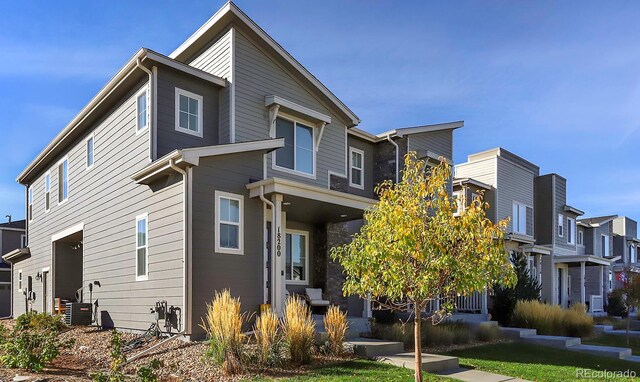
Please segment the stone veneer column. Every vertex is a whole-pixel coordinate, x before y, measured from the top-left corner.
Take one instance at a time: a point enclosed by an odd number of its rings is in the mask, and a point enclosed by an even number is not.
[[[330,249],[336,246],[347,243],[351,240],[346,222],[341,222],[337,223],[326,223],[326,249],[325,253],[327,258],[326,261],[326,287],[325,291],[329,296],[332,303],[339,306],[343,311],[347,311],[348,305],[347,298],[343,296],[342,288],[345,278],[342,266],[337,262],[332,260],[329,255]]]

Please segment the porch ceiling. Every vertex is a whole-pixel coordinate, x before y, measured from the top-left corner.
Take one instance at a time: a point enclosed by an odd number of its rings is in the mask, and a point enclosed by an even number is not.
[[[600,257],[588,255],[579,256],[573,255],[561,255],[554,257],[554,262],[557,263],[567,264],[571,267],[572,266],[579,266],[583,262],[590,266],[595,265],[599,265],[608,266],[612,263],[612,259],[607,259]]]

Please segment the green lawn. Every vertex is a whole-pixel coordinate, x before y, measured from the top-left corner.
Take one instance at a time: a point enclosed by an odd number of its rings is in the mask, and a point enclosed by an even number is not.
[[[576,368],[582,368],[596,370],[621,371],[633,370],[640,377],[640,364],[563,350],[518,343],[499,344],[482,346],[455,351],[448,353],[460,358],[460,365],[464,367],[473,367],[485,371],[536,381],[584,381],[585,379],[576,377]],[[606,381],[624,381],[629,380],[611,378]]]
[[[594,337],[581,340],[585,344],[599,345],[619,347],[631,348],[634,355],[640,355],[640,337],[629,337],[629,344],[627,347],[626,336],[622,335],[615,335],[605,334]]]

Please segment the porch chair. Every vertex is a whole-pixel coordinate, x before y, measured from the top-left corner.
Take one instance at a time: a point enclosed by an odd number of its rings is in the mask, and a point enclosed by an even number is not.
[[[321,288],[305,288],[305,299],[308,305],[313,309],[314,307],[321,308],[328,308],[330,304],[330,301],[328,296],[324,294]]]

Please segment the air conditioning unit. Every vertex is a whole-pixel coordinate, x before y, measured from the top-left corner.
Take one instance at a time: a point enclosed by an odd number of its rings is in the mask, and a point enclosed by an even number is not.
[[[65,320],[66,324],[70,326],[77,325],[82,325],[86,326],[91,325],[92,321],[92,304],[88,303],[66,303],[66,309]]]

